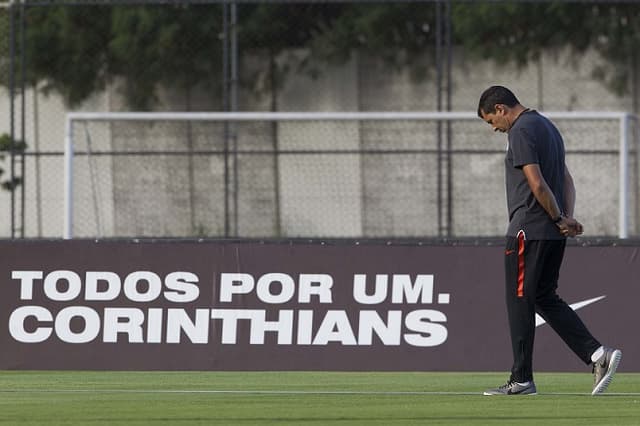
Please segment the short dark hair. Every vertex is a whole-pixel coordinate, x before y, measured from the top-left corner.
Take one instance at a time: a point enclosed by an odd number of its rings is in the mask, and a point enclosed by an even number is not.
[[[480,98],[477,112],[479,117],[482,118],[482,113],[487,114],[495,113],[495,104],[503,104],[509,107],[514,107],[520,103],[512,91],[505,87],[501,86],[491,86],[483,92]]]

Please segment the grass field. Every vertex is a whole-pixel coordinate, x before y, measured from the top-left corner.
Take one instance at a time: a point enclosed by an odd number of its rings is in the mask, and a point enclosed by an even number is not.
[[[507,373],[367,373],[301,372],[37,372],[0,371],[0,424],[17,425],[339,425],[494,425],[640,425],[640,374],[619,373],[605,395],[590,397],[591,374],[538,373],[536,379],[539,394],[535,396],[503,397],[482,396],[483,389],[504,383]]]

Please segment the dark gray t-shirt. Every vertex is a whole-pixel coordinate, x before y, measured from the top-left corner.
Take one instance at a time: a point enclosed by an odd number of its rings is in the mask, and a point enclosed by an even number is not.
[[[520,230],[524,231],[526,240],[535,240],[564,239],[558,228],[553,222],[549,215],[537,201],[530,188],[522,169],[525,164],[538,164],[544,178],[554,195],[559,206],[563,207],[563,192],[565,165],[565,153],[563,140],[559,132],[552,122],[535,111],[531,110],[521,114],[510,129],[508,135],[508,148],[505,160],[506,176],[506,186],[509,221],[507,236],[516,237]]]

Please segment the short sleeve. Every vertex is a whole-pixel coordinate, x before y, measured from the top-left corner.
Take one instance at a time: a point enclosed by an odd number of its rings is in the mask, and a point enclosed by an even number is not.
[[[512,153],[513,167],[521,168],[528,164],[539,164],[539,158],[536,143],[534,139],[524,128],[521,128],[509,133],[509,142]]]

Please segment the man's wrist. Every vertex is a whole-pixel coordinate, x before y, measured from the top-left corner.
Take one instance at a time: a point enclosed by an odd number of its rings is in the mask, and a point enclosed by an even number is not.
[[[553,223],[556,224],[557,224],[565,218],[565,215],[562,213],[560,213],[557,217],[553,218],[552,219]]]

